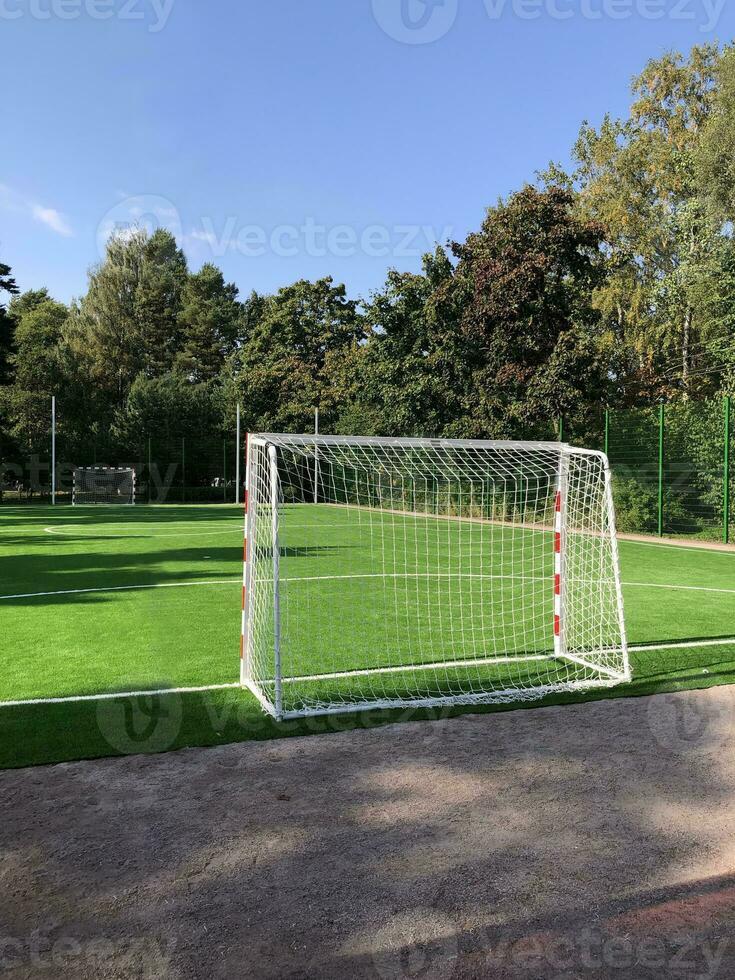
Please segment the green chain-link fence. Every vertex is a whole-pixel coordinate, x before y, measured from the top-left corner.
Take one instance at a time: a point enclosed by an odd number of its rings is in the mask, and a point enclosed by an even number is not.
[[[71,444],[61,430],[56,436],[56,504],[70,504],[74,468],[82,466],[132,466],[136,472],[136,498],[139,503],[232,503],[243,496],[237,494],[236,473],[238,450],[236,433],[219,431],[182,435],[141,434],[135,445],[114,446],[105,438],[91,438],[82,445]],[[46,446],[32,446],[30,452],[22,452],[10,445],[0,448],[0,500],[4,503],[49,503],[51,498],[50,434]]]
[[[641,409],[611,410],[602,413],[595,430],[582,440],[566,424],[564,435],[567,441],[605,450],[611,461],[618,528],[621,532],[695,537],[728,542],[733,538],[733,521],[732,422],[731,398],[692,402]]]
[[[586,414],[582,420],[557,420],[555,433],[570,443],[606,450],[611,460],[618,526],[621,532],[661,535],[684,535],[708,539],[733,540],[732,418],[731,398]],[[126,444],[116,443],[110,433],[93,429],[81,442],[67,436],[61,422],[56,441],[57,503],[70,503],[73,467],[97,465],[134,466],[137,476],[137,499],[143,503],[195,503],[234,502],[238,497],[236,485],[236,460],[243,447],[238,447],[236,431],[220,430],[192,433],[144,432]],[[37,439],[26,439],[23,446],[0,442],[0,486],[4,503],[49,502],[51,489],[50,429]]]

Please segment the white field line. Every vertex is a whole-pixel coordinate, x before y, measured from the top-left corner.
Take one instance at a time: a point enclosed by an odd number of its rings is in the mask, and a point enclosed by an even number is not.
[[[635,653],[653,651],[667,650],[672,649],[723,646],[735,645],[735,636],[728,638],[722,638],[707,640],[681,641],[675,641],[652,645],[639,645],[629,646],[628,650]]]
[[[87,695],[7,701],[0,701],[0,709],[27,706],[102,701],[136,697],[166,696],[176,694],[204,693],[209,691],[233,689],[243,686],[238,682],[186,687],[106,693]],[[378,668],[317,675],[307,675],[284,678],[284,683],[315,681],[381,674],[405,672],[418,669],[440,669],[524,660],[554,660],[553,654],[547,655],[528,655],[521,657],[489,658],[396,667]],[[677,641],[656,645],[638,645],[629,647],[629,652],[642,652],[675,649],[735,645],[735,636],[729,639],[722,639],[694,641]]]
[[[50,597],[58,595],[76,595],[90,593],[118,592],[153,589],[222,585],[242,582],[242,575],[228,579],[206,580],[190,582],[177,582],[88,588],[5,595],[0,595],[0,601],[41,597]],[[304,582],[375,578],[453,578],[460,573],[445,572],[407,573],[361,573],[337,575],[301,576],[280,579],[282,583]],[[548,577],[539,577],[509,576],[475,573],[462,574],[462,578],[503,579],[510,579],[522,581],[549,581]]]
[[[242,526],[236,526],[232,528],[194,532],[135,533],[128,533],[127,536],[133,538],[138,537],[153,538],[205,536],[207,537],[226,534],[242,534],[243,530]],[[43,529],[47,533],[64,535],[68,533],[77,534],[81,531],[88,530],[96,536],[104,538],[112,538],[114,534],[100,534],[100,528],[86,526],[74,527],[66,525],[62,525],[55,527],[47,527]],[[101,530],[109,528],[116,525],[105,524]],[[141,525],[141,530],[145,532],[145,528]]]
[[[549,581],[549,576],[500,575],[488,573],[434,572],[416,573],[408,572],[380,573],[355,573],[328,575],[287,577],[280,580],[285,583],[327,581],[360,579],[439,578],[456,578],[459,574],[463,578],[491,580],[503,580],[544,582]],[[175,582],[87,588],[1,595],[0,601],[22,599],[96,593],[135,591],[151,589],[179,588],[220,585],[227,585],[241,582],[241,575],[228,579],[203,580],[190,582]],[[623,587],[638,587],[714,593],[719,594],[735,594],[735,589],[660,583],[632,582],[622,582]]]
[[[731,589],[711,587],[682,585],[659,583],[631,582],[622,582],[623,587],[637,587],[667,589],[675,590],[730,594],[735,594],[735,589]]]
[[[380,674],[408,673],[413,671],[432,670],[448,670],[458,667],[468,667],[492,664],[509,663],[515,663],[523,661],[538,661],[555,659],[553,653],[546,654],[475,658],[429,663],[418,663],[396,666],[368,668],[337,672],[309,675],[296,675],[282,678],[283,683],[293,683],[347,678]]]
[[[12,707],[88,702],[138,697],[196,693],[218,690],[233,689],[241,686],[239,682],[189,687],[167,688],[124,692],[102,693],[87,695],[44,698],[10,701],[0,701],[0,709]]]
[[[75,595],[93,593],[122,592],[152,589],[179,588],[212,585],[232,584],[241,581],[241,576],[230,579],[208,580],[189,582],[180,582],[132,585],[75,589],[8,595],[0,595],[0,601],[41,597],[50,597],[60,595]]]
[[[680,551],[695,551],[735,558],[735,547],[718,546],[690,543],[684,539],[681,543],[670,543],[670,541],[642,541],[636,535],[618,534],[618,541],[630,545]],[[381,511],[388,516],[398,516],[430,520],[435,518],[460,524],[475,524],[506,527],[511,530],[516,529],[528,531],[551,532],[551,526],[522,523],[516,524],[479,518],[457,517],[453,515],[425,515],[394,511]],[[239,525],[233,529],[195,532],[131,533],[128,537],[153,538],[171,538],[236,534],[243,534],[243,528]],[[368,523],[352,526],[341,523],[328,523],[290,524],[286,526],[286,530],[318,530],[324,528],[344,528],[348,530],[367,528],[377,521],[377,515]],[[100,528],[86,526],[61,525],[43,528],[46,533],[62,535],[82,532],[86,530],[99,537],[113,537],[113,535],[100,534]],[[119,526],[130,527],[128,522],[119,522],[115,524],[105,524],[104,528]],[[145,530],[145,525],[136,525]]]

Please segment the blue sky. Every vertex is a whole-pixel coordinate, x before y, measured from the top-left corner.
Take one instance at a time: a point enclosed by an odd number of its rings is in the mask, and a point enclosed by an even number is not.
[[[735,11],[721,0],[97,0],[0,0],[0,84],[5,97],[0,152],[0,260],[10,264],[22,289],[46,285],[62,301],[84,292],[87,269],[99,259],[106,233],[133,221],[168,226],[177,233],[193,269],[214,260],[243,292],[270,291],[297,278],[331,274],[354,294],[366,295],[383,282],[387,268],[418,269],[421,255],[436,239],[461,238],[481,222],[485,208],[529,179],[551,159],[566,160],[582,119],[598,122],[605,110],[623,114],[629,102],[629,79],[654,55],[708,41],[729,41],[735,32]]]

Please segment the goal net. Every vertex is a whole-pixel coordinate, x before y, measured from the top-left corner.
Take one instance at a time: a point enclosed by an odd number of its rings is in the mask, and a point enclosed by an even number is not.
[[[94,504],[123,505],[135,505],[136,472],[133,468],[97,467],[88,468],[75,468],[73,472],[73,480],[72,501],[73,505]]]
[[[544,442],[506,442],[260,434],[248,437],[241,682],[256,695],[264,709],[279,719],[378,707],[460,705],[535,699],[552,692],[611,686],[630,679],[625,633],[609,466],[604,453]]]

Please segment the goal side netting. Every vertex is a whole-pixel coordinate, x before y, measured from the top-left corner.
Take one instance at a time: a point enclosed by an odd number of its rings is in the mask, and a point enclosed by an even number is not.
[[[72,505],[100,504],[115,505],[135,505],[136,474],[134,468],[120,467],[77,467],[73,472]]]
[[[241,680],[275,718],[288,718],[377,707],[463,705],[535,699],[553,692],[612,686],[630,679],[609,468],[605,454],[556,443],[506,442],[258,434],[248,440]]]

